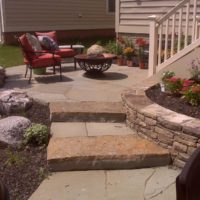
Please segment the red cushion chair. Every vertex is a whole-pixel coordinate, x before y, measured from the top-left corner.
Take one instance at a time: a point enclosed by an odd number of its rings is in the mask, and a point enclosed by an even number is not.
[[[25,77],[26,77],[28,70],[29,69],[30,69],[30,73],[29,82],[30,83],[32,76],[32,69],[39,68],[53,67],[54,70],[53,71],[55,74],[55,66],[59,66],[60,72],[60,78],[62,81],[62,76],[61,61],[61,57],[53,52],[49,53],[42,51],[41,52],[35,51],[34,50],[30,44],[26,36],[26,33],[18,38],[18,40],[21,46],[24,57],[24,63],[26,64],[26,68]]]
[[[75,58],[73,57],[77,54],[76,53],[74,49],[72,49],[72,46],[70,46],[71,48],[63,48],[55,51],[56,54],[60,56],[60,57],[64,59],[65,58]],[[50,31],[52,32],[35,32],[35,34],[37,37],[40,36],[47,36],[54,40],[58,45],[58,41],[57,39],[56,32],[54,31]],[[76,64],[74,59],[74,64],[76,70]]]

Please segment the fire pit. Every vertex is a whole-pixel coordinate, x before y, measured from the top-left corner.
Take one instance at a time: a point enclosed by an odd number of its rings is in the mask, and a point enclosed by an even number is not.
[[[93,56],[85,54],[76,55],[74,58],[75,58],[75,63],[77,62],[79,64],[80,68],[86,71],[86,72],[93,73],[99,72],[101,73],[109,69],[111,65],[114,58],[116,58],[116,55],[112,54],[103,53],[103,54]]]

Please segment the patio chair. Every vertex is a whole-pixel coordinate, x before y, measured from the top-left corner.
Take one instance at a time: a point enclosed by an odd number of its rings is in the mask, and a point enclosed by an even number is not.
[[[34,49],[29,42],[26,34],[23,35],[17,38],[22,49],[22,51],[24,58],[24,63],[26,64],[26,68],[25,77],[27,76],[28,69],[30,69],[30,72],[29,83],[31,82],[32,74],[32,70],[35,69],[42,68],[53,67],[53,72],[55,75],[55,67],[58,66],[59,66],[60,76],[60,80],[62,80],[62,74],[61,61],[61,57],[54,52],[50,52],[38,51],[34,50]]]
[[[55,54],[59,55],[61,58],[63,62],[65,58],[74,58],[75,54],[76,56],[76,52],[72,47],[72,45],[69,45],[68,48],[59,48],[56,33],[55,31],[50,31],[52,32],[35,32],[35,34],[38,38],[41,43],[42,36],[43,37],[47,37],[46,39],[50,38],[51,39],[54,41],[49,41],[51,44],[51,42],[55,42],[57,46],[57,49],[55,50]],[[46,47],[42,45],[43,49],[47,51],[47,52],[52,50],[51,49],[51,48]],[[76,70],[76,63],[74,59],[74,66]]]
[[[177,200],[199,200],[200,198],[200,148],[197,148],[188,161],[185,165],[182,171],[176,180],[176,188]]]

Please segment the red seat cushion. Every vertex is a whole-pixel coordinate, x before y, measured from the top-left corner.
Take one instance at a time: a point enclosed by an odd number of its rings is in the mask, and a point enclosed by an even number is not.
[[[48,36],[53,39],[57,44],[58,42],[56,34],[56,31],[52,31],[50,32],[35,32],[36,36]]]
[[[31,64],[33,65],[31,66],[36,68],[39,67],[46,67],[60,64],[61,60],[60,56],[58,55],[54,55],[53,57],[53,54],[47,53],[46,54],[38,56],[33,59]]]
[[[63,58],[72,57],[76,55],[75,51],[73,49],[69,49],[65,48],[67,49],[63,48],[65,49],[60,49],[54,52],[58,55],[62,57],[60,58]]]

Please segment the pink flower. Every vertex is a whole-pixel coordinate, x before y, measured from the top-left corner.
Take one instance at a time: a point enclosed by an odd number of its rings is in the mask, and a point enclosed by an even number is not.
[[[172,83],[175,83],[181,80],[181,79],[174,76],[168,79],[168,81]]]

